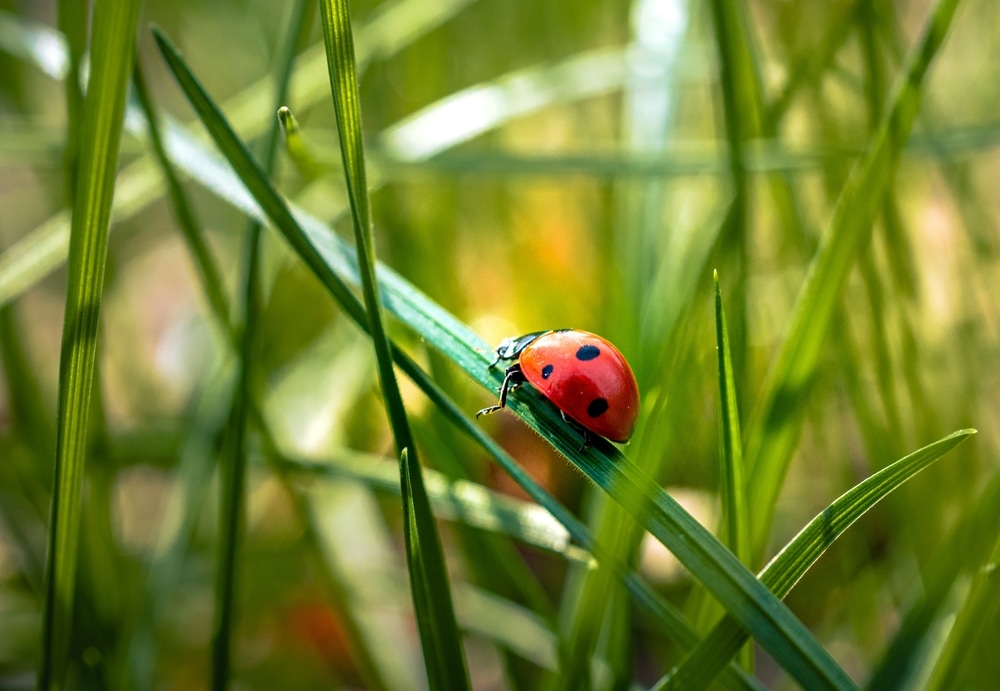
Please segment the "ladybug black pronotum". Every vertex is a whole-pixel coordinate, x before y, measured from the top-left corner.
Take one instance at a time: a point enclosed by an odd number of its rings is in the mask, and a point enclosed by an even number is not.
[[[490,366],[494,366],[502,360],[518,360],[507,368],[497,404],[480,410],[476,417],[494,412],[504,407],[509,391],[526,381],[557,406],[565,419],[584,430],[585,440],[589,432],[619,443],[627,442],[633,433],[639,410],[639,394],[635,376],[622,354],[604,338],[585,331],[566,329],[531,333],[517,338],[507,338],[496,348],[496,358]]]

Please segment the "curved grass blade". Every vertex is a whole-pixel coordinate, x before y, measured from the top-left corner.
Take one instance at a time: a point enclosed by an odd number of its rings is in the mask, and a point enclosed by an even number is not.
[[[795,538],[787,544],[761,572],[758,577],[778,598],[784,598],[808,569],[843,532],[869,509],[907,480],[931,464],[975,432],[969,429],[957,431],[899,460],[869,477],[841,496],[803,528]],[[727,616],[658,688],[677,689],[703,688],[708,685],[721,667],[733,657],[750,636],[731,616]]]
[[[99,320],[115,174],[134,50],[139,8],[138,0],[96,3],[93,16],[92,62],[91,77],[83,111],[80,155],[69,251],[69,272],[60,362],[55,471],[48,544],[40,671],[37,687],[43,691],[63,688],[66,682],[80,522],[81,490],[84,471],[90,399],[95,366]]]
[[[443,550],[430,507],[406,414],[396,380],[389,340],[384,325],[376,268],[376,261],[361,126],[361,112],[353,34],[347,0],[320,0],[320,10],[341,153],[350,203],[361,284],[370,335],[374,347],[382,394],[397,447],[401,456],[400,467],[408,566],[415,611],[430,689],[469,689],[468,672],[460,635],[455,620]]]
[[[812,262],[803,288],[796,303],[786,335],[764,385],[764,394],[748,431],[746,453],[750,469],[749,496],[753,496],[758,508],[753,517],[753,543],[759,551],[767,536],[781,487],[804,421],[804,404],[831,322],[833,312],[855,259],[867,241],[917,114],[923,92],[923,79],[943,42],[959,0],[939,0],[933,10],[922,37],[911,53],[892,99],[892,107],[883,118],[864,155],[855,166],[839,197],[830,226]]]
[[[538,395],[527,390],[508,406],[627,510],[689,568],[721,602],[749,628],[768,651],[802,683],[817,688],[854,688],[853,683],[809,632],[742,564],[653,480],[609,443],[600,441],[584,452],[579,451],[580,439]],[[254,197],[297,252],[358,324],[367,325],[364,311],[344,281],[357,284],[361,281],[351,253],[322,223],[300,214],[301,226],[286,204],[271,186],[238,138],[165,37],[158,32],[154,33],[167,62],[197,112]],[[492,349],[457,319],[390,270],[379,269],[385,307],[487,389],[497,389],[501,375],[487,367]]]

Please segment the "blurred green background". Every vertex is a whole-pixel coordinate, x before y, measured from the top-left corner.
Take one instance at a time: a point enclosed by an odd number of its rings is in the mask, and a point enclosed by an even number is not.
[[[719,425],[712,270],[718,269],[729,322],[743,419],[751,420],[810,265],[851,169],[866,147],[932,8],[928,1],[783,2],[395,0],[352,3],[378,257],[489,341],[567,325],[602,333],[630,358],[644,398],[639,430],[626,451],[713,531],[718,521]],[[840,294],[807,395],[791,402],[804,422],[756,571],[815,514],[870,473],[957,428],[977,427],[980,434],[887,499],[841,538],[789,596],[787,603],[856,681],[873,679],[899,645],[917,660],[894,684],[991,689],[1000,675],[998,601],[987,598],[973,631],[952,624],[995,571],[984,570],[1000,526],[998,483],[1000,198],[1000,6],[985,0],[964,1],[920,91],[919,113],[875,225]],[[225,440],[235,367],[227,338],[213,315],[141,131],[130,119],[123,142],[102,309],[70,657],[72,688],[208,689],[219,514],[216,462]],[[274,232],[264,232],[263,280],[250,394],[267,425],[251,424],[245,538],[238,568],[235,688],[422,688],[425,684],[406,578],[396,465],[370,345]],[[65,62],[53,3],[3,0],[0,14],[0,689],[32,688],[37,670],[66,270],[56,238],[68,212]],[[530,688],[546,683],[566,621],[589,611],[599,627],[592,682],[596,688],[649,687],[681,659],[679,650],[610,594],[597,607],[580,595],[588,572],[551,518],[524,530],[469,516],[440,500],[440,524],[474,688]],[[193,117],[148,34],[150,23],[162,27],[248,142],[258,141],[274,121],[270,75],[287,40],[290,5],[264,1],[147,2],[140,23],[138,56],[157,106],[184,124]],[[351,238],[318,20],[302,43],[288,101],[303,131],[305,154],[279,154],[275,183],[291,200]],[[525,495],[405,380],[400,380],[425,467],[523,501]],[[481,421],[540,483],[595,527],[608,508],[586,480],[513,415],[502,413]],[[248,221],[204,180],[187,179],[186,186],[233,305],[237,304]],[[717,616],[698,585],[653,539],[628,538],[622,548],[643,575],[705,631]],[[492,398],[400,327],[393,334],[471,414]],[[793,683],[761,653],[756,675],[768,687]],[[481,552],[489,541],[503,542],[504,575]]]

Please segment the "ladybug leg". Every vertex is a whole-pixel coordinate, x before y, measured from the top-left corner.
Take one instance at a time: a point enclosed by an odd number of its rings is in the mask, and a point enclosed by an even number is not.
[[[499,391],[499,400],[497,405],[492,406],[479,410],[476,414],[477,420],[480,416],[490,414],[497,411],[506,406],[506,400],[509,391],[526,381],[519,364],[515,363],[506,369],[505,373],[505,377]]]
[[[560,414],[563,420],[571,427],[577,430],[582,435],[583,439],[582,443],[578,451],[582,452],[592,445],[593,438],[591,432],[581,425],[572,419],[568,417],[564,411],[560,411]]]

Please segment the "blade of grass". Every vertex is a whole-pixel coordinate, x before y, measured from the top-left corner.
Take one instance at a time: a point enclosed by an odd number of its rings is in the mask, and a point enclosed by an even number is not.
[[[81,488],[86,458],[87,426],[97,347],[97,336],[116,166],[134,50],[139,1],[125,0],[121,2],[97,3],[94,9],[91,78],[84,106],[78,184],[74,198],[74,208],[69,253],[69,272],[60,361],[55,472],[49,534],[40,670],[37,687],[43,691],[63,688],[66,683],[80,522]]]
[[[441,473],[424,469],[425,487],[434,513],[440,517],[462,522],[486,530],[501,532],[528,544],[560,554],[571,560],[590,563],[594,558],[586,551],[570,543],[570,535],[551,514],[538,505],[511,498],[465,480],[451,481]],[[350,479],[374,489],[399,494],[401,490],[398,465],[381,458],[345,450],[334,455],[328,463],[299,459],[288,459],[284,461],[290,471],[296,474]]]
[[[600,441],[581,454],[577,432],[568,429],[559,416],[529,390],[508,406],[631,513],[693,571],[730,611],[734,611],[776,659],[802,681],[820,688],[853,688],[853,684],[806,628],[751,575],[719,542],[645,474],[608,443]],[[243,145],[163,34],[153,33],[171,70],[225,155],[233,161],[233,167],[292,246],[359,325],[367,325],[364,311],[341,277],[347,277],[356,284],[360,280],[349,250],[320,223],[303,216],[301,227],[282,198],[273,190]],[[487,368],[492,349],[457,319],[386,268],[381,273],[383,293],[387,308],[486,388],[495,390],[500,385],[500,374]],[[255,203],[248,210],[259,212]]]
[[[723,541],[742,563],[749,566],[752,560],[752,548],[750,536],[749,508],[747,500],[738,403],[727,327],[718,275],[717,271],[714,275],[715,288],[716,327],[720,398],[720,435],[721,449],[720,482],[721,488]],[[754,662],[752,646],[744,646],[740,662],[743,668],[752,671]]]
[[[236,614],[237,564],[245,530],[244,508],[246,501],[247,434],[253,400],[252,380],[256,340],[262,300],[259,275],[262,224],[251,218],[246,239],[246,254],[243,266],[242,307],[242,330],[239,335],[237,383],[231,408],[231,421],[227,429],[227,445],[220,464],[220,537],[215,598],[215,626],[212,642],[212,688],[219,691],[229,688],[232,671],[233,636]],[[286,100],[294,60],[304,36],[309,33],[312,4],[306,0],[297,0],[291,7],[290,20],[276,67],[273,110],[277,110]],[[269,176],[274,168],[281,128],[275,119],[264,144],[263,173]]]
[[[786,334],[765,383],[763,396],[747,433],[746,455],[750,469],[749,496],[753,496],[758,508],[753,517],[753,542],[758,553],[763,548],[775,509],[777,498],[802,427],[805,408],[804,401],[829,329],[832,314],[857,254],[867,241],[920,105],[923,79],[943,42],[959,0],[940,0],[933,9],[922,37],[911,53],[892,99],[892,106],[883,119],[866,152],[855,166],[839,197],[828,231],[811,265],[803,288],[796,303]]]
[[[930,465],[975,432],[975,430],[960,430],[913,453],[877,472],[842,495],[808,524],[774,558],[759,574],[760,579],[776,596],[783,598],[831,544],[852,524],[873,506],[913,476]],[[749,638],[748,634],[731,616],[727,616],[677,668],[658,687],[674,689],[703,688],[709,684],[716,673],[739,649]]]
[[[389,340],[383,324],[382,306],[376,274],[376,261],[361,126],[361,112],[353,34],[348,0],[321,0],[320,7],[329,74],[341,152],[351,210],[364,305],[375,354],[383,398],[399,454],[408,566],[415,611],[429,683],[432,689],[469,689],[467,666],[455,617],[443,551],[431,511],[405,410],[396,380]]]
[[[429,685],[431,689],[470,689],[463,655],[459,653],[457,657],[452,647],[460,642],[452,601],[440,548],[439,538],[424,486],[420,470],[414,467],[415,461],[409,459],[408,449],[404,449],[401,455],[400,466],[404,532],[411,591],[415,614],[420,633]]]

